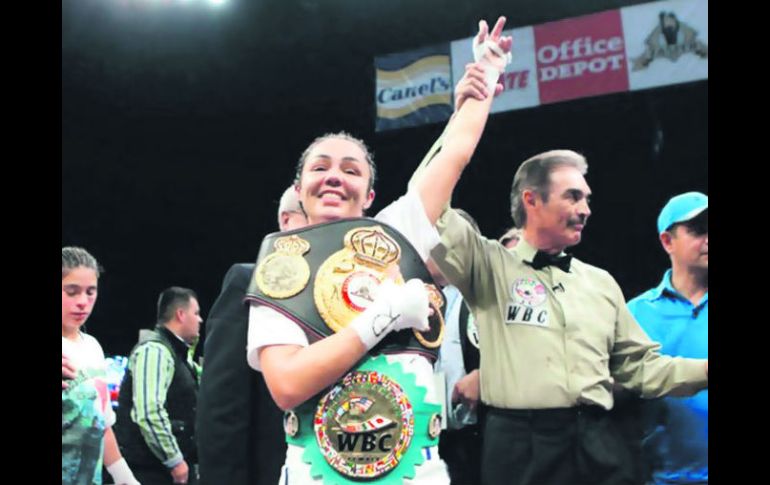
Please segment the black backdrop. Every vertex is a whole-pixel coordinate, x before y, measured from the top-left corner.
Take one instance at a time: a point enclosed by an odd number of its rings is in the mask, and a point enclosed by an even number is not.
[[[204,317],[218,293],[223,275],[232,263],[252,261],[263,234],[275,230],[277,199],[291,179],[296,158],[316,135],[344,129],[368,141],[380,169],[374,212],[403,193],[410,174],[444,126],[438,124],[374,134],[374,56],[474,35],[477,19],[507,15],[509,27],[531,25],[643,2],[634,1],[476,0],[472,1],[392,0],[385,2],[345,0],[230,0],[225,8],[211,9],[197,2],[170,1],[153,9],[140,0],[81,0],[62,2],[62,245],[83,245],[108,269],[100,283],[100,297],[87,328],[102,344],[107,354],[126,354],[136,340],[138,329],[152,327],[158,291],[173,284],[190,287],[198,291]],[[629,298],[657,283],[668,262],[656,239],[655,218],[668,196],[693,189],[708,193],[708,81],[704,81],[637,92],[608,95],[492,115],[480,145],[455,194],[454,204],[474,214],[486,236],[497,237],[509,225],[508,194],[517,163],[538,152],[555,148],[572,148],[588,156],[593,213],[581,244],[571,251],[583,260],[611,271]]]

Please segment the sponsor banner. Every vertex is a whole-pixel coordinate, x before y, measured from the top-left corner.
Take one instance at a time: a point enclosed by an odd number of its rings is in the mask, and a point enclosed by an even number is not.
[[[375,58],[376,78],[376,104],[377,110],[376,131],[380,131],[448,120],[452,113],[453,80],[450,65],[450,45],[446,43],[408,52],[392,54]]]
[[[635,90],[699,80],[708,78],[708,0],[669,0],[621,8],[621,15],[626,42],[625,45],[628,62],[630,89]]]
[[[543,104],[628,90],[628,78],[622,26],[619,10],[613,10],[595,14],[538,25],[534,27],[534,32],[540,99]]]
[[[496,113],[580,98],[689,82],[708,79],[708,0],[665,0],[641,4],[538,25],[506,30],[503,34],[513,36],[512,61],[500,78],[505,90],[493,102],[491,112]],[[466,64],[473,62],[472,36],[446,44],[376,58],[377,78],[377,131],[446,120],[451,116],[455,85],[463,76]]]
[[[510,35],[513,39],[513,60],[507,67],[500,80],[505,90],[495,99],[491,108],[492,113],[531,107],[539,104],[538,84],[536,77],[537,72],[535,59],[534,36],[532,26],[503,31],[503,35]],[[466,64],[473,62],[472,43],[473,37],[451,42],[452,70],[453,78],[456,84],[463,76]]]

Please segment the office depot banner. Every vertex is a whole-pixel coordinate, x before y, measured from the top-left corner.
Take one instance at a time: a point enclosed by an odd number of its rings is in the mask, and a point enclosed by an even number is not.
[[[591,96],[627,91],[629,85],[623,33],[620,11],[614,10],[596,14],[535,26],[534,31],[539,91],[541,104],[550,103]]]

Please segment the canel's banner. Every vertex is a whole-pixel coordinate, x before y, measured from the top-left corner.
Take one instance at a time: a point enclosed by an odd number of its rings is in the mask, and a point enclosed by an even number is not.
[[[376,76],[376,104],[377,108],[376,131],[380,131],[448,120],[453,110],[453,84],[450,66],[450,45],[446,43],[412,51],[387,55],[375,58]]]
[[[506,30],[503,34],[513,36],[513,61],[501,76],[504,92],[496,98],[492,106],[492,113],[526,108],[574,99],[656,87],[708,79],[708,0],[668,0],[641,4],[537,25]],[[451,109],[453,86],[463,75],[465,65],[472,62],[471,37],[450,42],[451,66],[450,91],[446,92],[447,109]],[[447,116],[439,119],[412,118],[411,125],[445,120]],[[444,77],[443,71],[437,69],[431,73],[423,71],[423,78]],[[380,72],[378,63],[378,131],[380,127]]]

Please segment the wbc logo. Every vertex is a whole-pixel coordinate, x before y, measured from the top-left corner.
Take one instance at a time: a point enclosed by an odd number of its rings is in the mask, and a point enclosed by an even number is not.
[[[548,326],[548,312],[547,308],[541,308],[547,300],[547,292],[545,286],[537,280],[529,278],[521,278],[516,280],[512,286],[511,295],[512,301],[507,305],[505,322],[509,324],[521,324],[539,326]]]

